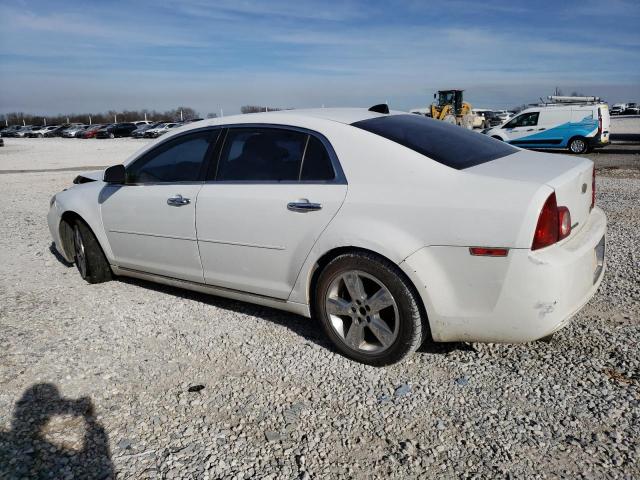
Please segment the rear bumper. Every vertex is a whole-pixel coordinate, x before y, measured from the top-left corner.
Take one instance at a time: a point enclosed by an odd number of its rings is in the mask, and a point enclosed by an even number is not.
[[[602,260],[598,262],[596,250],[606,233],[606,217],[602,210],[594,208],[583,228],[564,242],[536,251],[525,249],[511,249],[507,257],[475,257],[470,255],[467,247],[425,247],[409,257],[400,265],[417,287],[425,304],[434,341],[524,342],[536,340],[546,336],[563,327],[568,321],[595,293],[603,277],[605,268],[604,249],[600,253]]]

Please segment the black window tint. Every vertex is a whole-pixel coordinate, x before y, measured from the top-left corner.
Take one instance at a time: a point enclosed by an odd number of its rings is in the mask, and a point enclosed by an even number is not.
[[[392,115],[355,122],[353,126],[369,131],[411,149],[432,159],[437,162],[456,169],[464,169],[506,156],[518,151],[515,147],[470,130],[426,117],[407,114],[405,115]]]
[[[307,135],[299,132],[281,129],[259,128],[230,128],[228,132],[221,152],[217,172],[217,180],[222,181],[294,181],[298,179],[301,162]]]
[[[326,149],[320,140],[313,136],[309,136],[309,141],[306,148],[300,180],[305,181],[311,181],[320,180],[325,181],[335,179],[335,173],[331,161]]]
[[[200,172],[212,135],[211,131],[183,136],[160,146],[127,168],[127,183],[181,182],[188,181],[198,181],[200,177]]]

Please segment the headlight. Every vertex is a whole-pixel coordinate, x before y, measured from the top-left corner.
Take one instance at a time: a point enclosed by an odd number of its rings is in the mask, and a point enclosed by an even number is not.
[[[50,200],[50,208],[52,207],[55,202],[56,198],[56,195],[53,195]]]

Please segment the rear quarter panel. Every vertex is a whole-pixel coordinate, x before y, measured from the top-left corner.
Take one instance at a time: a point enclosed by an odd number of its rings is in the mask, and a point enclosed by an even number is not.
[[[332,144],[340,161],[348,182],[348,189],[344,204],[313,247],[302,269],[290,300],[306,303],[308,282],[318,259],[335,248],[352,246],[373,251],[399,264],[410,255],[425,246],[443,245],[458,246],[488,246],[518,248],[529,248],[539,209],[552,190],[541,183],[492,178],[446,167],[415,152],[376,135],[350,126],[343,126],[341,130],[324,133]]]

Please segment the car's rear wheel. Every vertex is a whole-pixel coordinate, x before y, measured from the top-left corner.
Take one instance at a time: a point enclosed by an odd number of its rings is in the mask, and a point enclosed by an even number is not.
[[[108,262],[94,234],[85,222],[81,220],[77,220],[73,226],[73,237],[74,261],[81,277],[89,283],[99,283],[107,281],[112,278],[112,273]]]
[[[315,296],[314,307],[327,334],[339,351],[349,358],[371,365],[387,365],[400,361],[416,350],[428,334],[427,321],[421,310],[417,292],[396,265],[378,256],[363,252],[342,254],[334,259],[323,269],[318,278]]]
[[[586,153],[588,149],[588,145],[586,141],[583,137],[575,137],[570,140],[568,145],[570,152],[576,154],[582,154]]]

